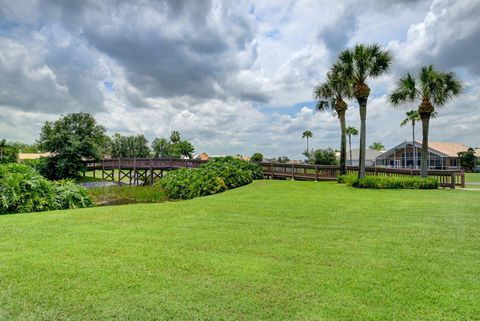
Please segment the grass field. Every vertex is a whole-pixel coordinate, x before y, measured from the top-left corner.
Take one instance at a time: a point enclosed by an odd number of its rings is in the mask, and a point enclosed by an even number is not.
[[[476,191],[444,190],[363,190],[327,182],[270,181],[266,180],[217,195],[187,201],[156,204],[132,205],[29,214],[0,216],[0,320],[478,320],[480,315],[480,194]]]
[[[480,182],[480,173],[465,173],[465,177],[466,183],[476,182]]]

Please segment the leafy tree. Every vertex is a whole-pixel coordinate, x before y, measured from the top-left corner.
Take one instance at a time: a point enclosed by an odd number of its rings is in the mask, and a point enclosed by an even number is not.
[[[330,148],[326,148],[328,149],[318,149],[313,152],[312,159],[313,164],[320,165],[336,165],[337,161],[336,154],[334,150]]]
[[[373,142],[372,145],[369,146],[369,149],[372,150],[381,151],[385,149],[384,145],[380,142]]]
[[[475,154],[475,150],[473,148],[469,148],[467,151],[458,153],[460,166],[466,170],[466,171],[470,172],[474,171],[474,170],[478,163],[477,158]]]
[[[410,104],[419,103],[418,110],[422,123],[422,144],[421,167],[421,176],[425,178],[428,174],[428,146],[429,124],[436,107],[442,107],[451,99],[461,94],[463,90],[463,84],[454,73],[437,71],[432,65],[422,67],[416,76],[409,72],[400,78],[396,87],[390,96],[390,102],[395,106],[399,106],[405,104]]]
[[[352,85],[348,78],[343,75],[341,68],[335,66],[331,69],[334,71],[328,73],[326,81],[315,87],[314,92],[314,96],[317,100],[317,110],[323,111],[330,110],[335,110],[340,122],[341,134],[340,159],[340,174],[342,175],[346,173],[346,122],[345,115],[349,105],[343,100],[352,97]]]
[[[360,141],[359,178],[364,178],[365,176],[366,131],[366,126],[367,104],[368,98],[370,94],[370,89],[366,82],[368,78],[376,78],[388,72],[392,63],[392,56],[388,51],[384,50],[377,44],[366,45],[364,44],[357,44],[352,49],[348,49],[340,53],[338,61],[333,67],[342,75],[351,81],[353,86],[353,95],[356,99],[359,105],[361,126],[360,127]]]
[[[309,149],[309,138],[312,138],[313,137],[313,133],[309,130],[307,130],[302,133],[302,139],[306,138],[307,148],[308,151]]]
[[[117,133],[111,137],[109,144],[110,148],[110,154],[112,158],[145,158],[150,156],[150,150],[148,146],[148,140],[142,135],[123,136]]]
[[[103,155],[108,138],[105,133],[105,128],[97,123],[94,117],[87,113],[73,113],[62,117],[54,122],[46,122],[42,128],[38,142],[40,148],[55,155],[46,159],[45,171],[41,173],[51,179],[58,179],[69,178],[77,176],[79,172],[85,170],[82,159],[100,159]]]
[[[256,152],[258,153],[254,153],[251,157],[250,160],[253,162],[262,162],[263,160],[263,154]]]
[[[357,136],[358,134],[358,130],[354,127],[349,126],[349,127],[346,128],[346,135],[348,135],[349,141],[349,148],[350,160],[350,164],[352,164],[352,155],[351,140],[351,136]]]
[[[3,163],[9,163],[16,162],[18,159],[18,154],[19,152],[18,147],[16,144],[8,143],[5,139],[1,139],[3,140],[0,140],[0,164]]]
[[[168,158],[176,158],[185,157],[192,158],[193,154],[195,150],[193,145],[187,140],[181,140],[180,132],[173,131],[169,139],[163,137],[159,138],[155,138],[152,144],[152,149],[155,157]]]

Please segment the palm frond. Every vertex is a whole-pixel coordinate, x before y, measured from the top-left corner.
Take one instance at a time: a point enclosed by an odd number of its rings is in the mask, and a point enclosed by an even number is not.
[[[418,98],[418,94],[416,86],[416,82],[414,76],[409,72],[401,77],[397,83],[396,87],[390,95],[389,99],[391,103],[395,106],[397,106],[414,102],[415,99]]]

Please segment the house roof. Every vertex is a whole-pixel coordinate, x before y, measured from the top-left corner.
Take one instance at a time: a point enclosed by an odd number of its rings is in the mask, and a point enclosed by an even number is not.
[[[375,160],[376,158],[384,153],[384,151],[379,151],[375,150],[367,149],[365,155],[365,159],[368,160]],[[352,160],[358,160],[359,158],[359,153],[360,149],[358,148],[354,148],[356,149],[352,149]],[[350,154],[348,149],[347,152],[347,160],[350,160]]]
[[[31,160],[38,159],[42,157],[48,157],[52,154],[50,153],[19,153],[18,155],[18,159],[21,160]]]
[[[429,141],[428,146],[429,144],[429,152],[445,157],[458,157],[458,153],[469,150],[467,145],[457,143],[437,142]],[[405,141],[394,147],[385,152],[384,155],[386,156],[407,145],[412,145],[412,141]],[[420,149],[422,147],[422,143],[418,141],[415,142],[416,147]]]
[[[428,146],[429,144],[429,148],[431,148],[451,157],[457,157],[459,152],[463,152],[468,150],[469,147],[463,144],[456,143],[436,142],[430,142],[429,140]],[[421,143],[417,142],[418,143],[419,143],[421,147]]]

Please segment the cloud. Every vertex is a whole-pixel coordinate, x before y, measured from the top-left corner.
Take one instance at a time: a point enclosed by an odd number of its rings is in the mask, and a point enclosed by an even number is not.
[[[252,3],[241,1],[148,0],[62,1],[58,0],[16,1],[0,0],[0,137],[31,142],[36,138],[43,121],[55,119],[61,114],[79,111],[90,112],[113,133],[143,134],[150,138],[167,135],[174,128],[193,141],[198,150],[216,154],[261,152],[268,156],[286,155],[299,159],[305,147],[300,135],[306,128],[315,132],[310,146],[338,148],[340,135],[338,119],[329,113],[318,113],[313,110],[312,89],[321,80],[340,50],[357,42],[377,42],[390,49],[395,56],[395,64],[390,75],[369,82],[372,89],[368,110],[368,143],[380,140],[388,147],[411,137],[408,129],[398,127],[405,111],[393,109],[385,99],[399,74],[422,64],[434,63],[443,69],[455,69],[470,86],[464,96],[445,107],[432,125],[432,139],[480,145],[473,132],[480,132],[476,103],[479,98],[480,83],[475,80],[480,68],[475,55],[478,51],[479,5],[474,1],[349,1],[334,3],[323,1],[264,1]],[[358,108],[353,100],[346,115],[348,124],[359,127]]]

